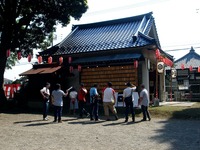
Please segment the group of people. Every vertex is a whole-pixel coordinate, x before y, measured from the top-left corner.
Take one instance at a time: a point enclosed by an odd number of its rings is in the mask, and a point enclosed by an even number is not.
[[[109,113],[110,110],[113,113],[115,120],[119,120],[118,119],[117,111],[115,107],[116,101],[115,91],[112,87],[112,83],[108,81],[107,86],[107,87],[103,89],[102,94],[102,98],[98,92],[98,84],[95,84],[90,88],[89,93],[82,82],[78,91],[77,93],[75,89],[76,88],[71,87],[65,91],[61,90],[61,86],[60,84],[56,84],[55,88],[50,95],[50,93],[49,87],[50,89],[50,83],[46,83],[46,86],[41,89],[40,92],[43,98],[43,120],[48,120],[48,117],[47,117],[50,99],[54,109],[54,121],[52,122],[56,122],[61,123],[62,121],[61,116],[62,118],[63,101],[63,97],[66,97],[68,94],[70,98],[70,108],[74,111],[76,110],[75,109],[79,108],[79,118],[83,118],[83,115],[90,118],[91,121],[99,121],[99,117],[98,113],[99,109],[99,104],[101,100],[103,103],[104,112],[106,121],[111,121]],[[126,83],[127,88],[124,89],[123,94],[123,107],[125,103],[125,122],[128,122],[129,116],[129,109],[132,116],[132,121],[135,122],[135,113],[133,105],[134,98],[132,93],[136,90],[136,86],[131,84],[129,81],[128,83]],[[148,117],[149,122],[151,119],[148,109],[149,103],[149,98],[148,91],[146,90],[144,85],[142,84],[141,86],[141,90],[139,98],[138,103],[141,107],[143,115],[143,119],[140,121],[146,121]],[[87,111],[86,106],[86,95],[89,94],[89,101],[90,105],[89,107],[89,111]]]

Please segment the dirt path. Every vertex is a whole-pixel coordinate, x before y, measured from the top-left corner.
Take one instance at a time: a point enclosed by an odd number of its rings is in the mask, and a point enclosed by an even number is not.
[[[52,123],[54,117],[50,116],[50,121],[41,121],[41,115],[35,114],[2,114],[0,116],[0,149],[5,150],[49,150],[53,149],[62,150],[118,150],[141,150],[153,150],[157,149],[164,150],[182,150],[187,149],[200,150],[200,121],[178,120],[154,119],[151,120],[153,121],[139,122],[140,118],[136,118],[136,123],[123,123],[124,119],[123,117],[117,121],[113,121],[105,122],[104,120],[97,122],[92,122],[87,118],[78,120],[72,117],[63,117],[63,123]]]

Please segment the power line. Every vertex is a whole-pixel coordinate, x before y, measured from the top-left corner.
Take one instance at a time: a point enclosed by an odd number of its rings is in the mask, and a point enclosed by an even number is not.
[[[175,51],[186,50],[190,50],[190,48],[179,48],[177,49],[165,50],[163,50],[167,52],[171,51]],[[200,48],[200,46],[198,47],[192,47],[195,49],[196,48]]]

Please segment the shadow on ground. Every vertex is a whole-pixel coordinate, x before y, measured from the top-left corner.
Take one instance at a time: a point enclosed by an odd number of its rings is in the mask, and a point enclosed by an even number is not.
[[[171,145],[171,149],[182,150],[186,149],[199,150],[200,148],[200,120],[198,120],[200,116],[199,111],[200,113],[200,108],[190,108],[180,111],[176,111],[172,114],[172,118],[169,119],[165,121],[161,121],[157,123],[163,124],[163,128],[158,130],[155,130],[156,133],[157,131],[157,136],[151,137],[152,139],[157,141],[162,144],[164,143],[168,143]]]

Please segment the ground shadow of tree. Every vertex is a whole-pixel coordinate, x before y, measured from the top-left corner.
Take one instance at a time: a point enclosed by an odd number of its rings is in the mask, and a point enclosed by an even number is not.
[[[172,116],[172,118],[168,119],[165,121],[160,121],[159,123],[163,124],[163,128],[161,129],[155,130],[156,134],[157,135],[151,138],[161,144],[167,143],[165,144],[170,144],[171,148],[169,149],[182,150],[188,150],[190,149],[195,150],[199,150],[200,148],[200,122],[199,118],[200,118],[199,110],[200,108],[189,108],[181,111],[175,111]]]

